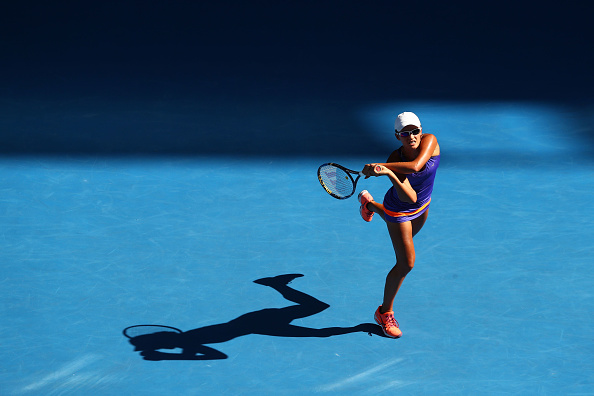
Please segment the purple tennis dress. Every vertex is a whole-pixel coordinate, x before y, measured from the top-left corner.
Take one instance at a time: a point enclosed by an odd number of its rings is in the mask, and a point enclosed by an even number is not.
[[[429,208],[436,172],[440,162],[440,155],[430,157],[425,166],[421,171],[406,175],[410,184],[417,194],[417,202],[413,204],[407,203],[400,200],[394,187],[390,188],[385,195],[383,203],[384,207],[386,221],[399,223],[412,220],[422,215]],[[401,151],[399,151],[400,157],[403,158]]]

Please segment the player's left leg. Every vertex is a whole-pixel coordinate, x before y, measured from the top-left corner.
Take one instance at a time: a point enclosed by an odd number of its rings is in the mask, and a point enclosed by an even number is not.
[[[374,213],[376,213],[385,220],[384,208],[383,205],[374,201],[372,195],[366,190],[364,190],[359,193],[358,197],[358,201],[361,203],[360,212],[361,215],[364,220],[369,222],[372,218]]]

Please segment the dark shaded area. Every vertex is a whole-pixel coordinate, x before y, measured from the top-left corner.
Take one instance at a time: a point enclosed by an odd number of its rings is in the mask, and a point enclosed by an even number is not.
[[[226,323],[211,325],[183,332],[168,326],[146,326],[155,329],[162,327],[161,331],[129,337],[128,333],[129,329],[143,326],[134,325],[124,329],[124,335],[128,336],[130,342],[145,360],[215,360],[228,358],[227,354],[204,344],[213,344],[224,343],[238,337],[254,334],[281,337],[311,337],[324,338],[358,332],[373,334],[385,337],[379,326],[369,323],[361,324],[351,327],[331,327],[318,329],[299,326],[291,324],[292,321],[317,314],[327,309],[329,305],[307,294],[288,286],[295,278],[302,277],[302,274],[285,274],[274,277],[258,279],[255,283],[271,287],[282,295],[286,299],[297,304],[281,308],[269,308],[247,313]],[[182,352],[163,352],[162,349],[175,349],[180,348]]]
[[[592,101],[592,59],[589,48],[593,37],[588,3],[549,6],[543,3],[509,4],[465,2],[426,3],[406,2],[298,2],[240,1],[206,2],[184,1],[58,2],[24,1],[4,5],[0,17],[0,155],[36,154],[179,154],[286,155],[386,153],[372,141],[362,144],[365,133],[357,123],[353,112],[365,103],[388,100],[436,100],[459,101],[522,100],[554,102],[581,108]]]

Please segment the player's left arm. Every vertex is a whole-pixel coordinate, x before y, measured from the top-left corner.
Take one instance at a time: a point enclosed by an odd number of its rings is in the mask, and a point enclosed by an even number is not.
[[[419,155],[413,160],[405,162],[390,162],[391,158],[389,158],[387,163],[376,164],[384,166],[394,172],[402,174],[409,174],[417,172],[423,169],[428,160],[434,155],[437,150],[438,153],[438,143],[436,137],[432,134],[424,134],[419,147],[420,149]]]

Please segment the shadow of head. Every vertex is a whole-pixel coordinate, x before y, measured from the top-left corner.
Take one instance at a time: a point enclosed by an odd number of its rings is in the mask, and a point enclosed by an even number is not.
[[[184,336],[180,333],[169,331],[161,331],[153,333],[136,336],[129,339],[129,342],[135,347],[134,351],[152,351],[160,349],[174,349],[182,346],[183,342],[182,337]]]

